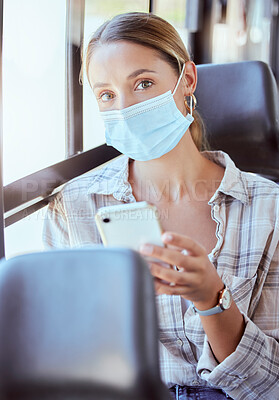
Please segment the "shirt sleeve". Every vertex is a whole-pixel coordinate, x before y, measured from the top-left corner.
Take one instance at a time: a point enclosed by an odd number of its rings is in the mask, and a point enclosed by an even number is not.
[[[279,280],[279,247],[278,244],[265,280],[263,284],[258,303],[251,319],[244,312],[245,326],[245,330],[240,342],[235,351],[219,364],[216,360],[213,354],[206,336],[205,337],[203,351],[197,366],[197,371],[201,378],[204,379],[214,386],[220,386],[227,394],[236,399],[278,400],[279,398]]]
[[[45,250],[49,250],[53,248],[66,248],[71,247],[70,244],[67,219],[63,205],[63,199],[59,192],[54,199],[48,205],[43,228],[42,237],[43,242]]]

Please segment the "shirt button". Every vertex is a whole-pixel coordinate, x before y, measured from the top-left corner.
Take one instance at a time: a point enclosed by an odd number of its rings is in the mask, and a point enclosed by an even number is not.
[[[219,211],[219,206],[218,205],[214,205],[214,211],[217,212]]]
[[[183,341],[181,339],[177,339],[176,343],[180,346],[184,345],[183,344]]]
[[[195,380],[193,380],[192,383],[192,385],[196,386],[199,385],[199,381]]]

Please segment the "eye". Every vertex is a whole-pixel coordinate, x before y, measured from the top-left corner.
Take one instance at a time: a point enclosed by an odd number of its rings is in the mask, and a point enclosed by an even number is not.
[[[107,102],[113,99],[114,98],[114,94],[110,92],[103,92],[103,94],[102,92],[98,98],[98,101]]]
[[[142,81],[141,81],[137,87],[136,88],[136,89],[143,90],[148,88],[152,86],[153,84],[153,82],[149,80],[144,80]]]

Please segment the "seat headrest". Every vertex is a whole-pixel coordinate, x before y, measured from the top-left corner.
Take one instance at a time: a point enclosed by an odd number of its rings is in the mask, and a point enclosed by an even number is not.
[[[195,93],[198,104],[197,108],[206,126],[207,138],[212,149],[226,151],[240,168],[248,171],[274,175],[279,177],[279,158],[278,154],[279,144],[279,126],[278,93],[275,79],[268,65],[260,61],[236,62],[234,63],[197,65],[198,79],[197,88]]]

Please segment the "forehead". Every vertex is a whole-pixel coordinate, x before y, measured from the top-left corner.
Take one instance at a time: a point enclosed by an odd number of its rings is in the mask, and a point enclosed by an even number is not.
[[[127,41],[112,42],[114,43],[100,45],[94,49],[90,62],[89,69],[89,77],[92,84],[97,80],[103,80],[108,77],[112,77],[115,75],[125,77],[135,70],[140,68],[161,70],[169,67],[169,64],[160,57],[160,53],[156,50],[139,44]]]

